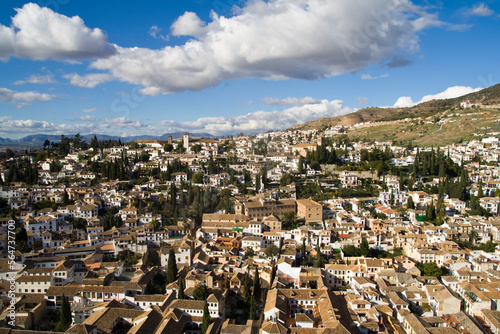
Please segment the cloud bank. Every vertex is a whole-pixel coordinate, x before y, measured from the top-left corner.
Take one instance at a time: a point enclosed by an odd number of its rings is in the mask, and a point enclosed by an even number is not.
[[[301,98],[290,97],[283,99],[276,99],[268,97],[265,98],[260,101],[268,105],[284,106],[295,105],[316,104],[318,104],[322,102],[311,97],[307,97]]]
[[[0,88],[0,102],[24,102],[45,101],[49,101],[57,97],[55,95],[49,94],[32,91],[19,92],[15,91],[5,88]]]
[[[272,1],[255,0],[247,3],[245,7],[237,8],[233,16],[228,18],[212,12],[210,22],[204,22],[195,13],[186,12],[171,25],[172,36],[187,36],[192,38],[183,45],[170,46],[157,50],[136,47],[132,48],[116,47],[117,53],[110,57],[96,60],[91,64],[92,68],[107,71],[119,80],[143,86],[141,93],[152,95],[180,92],[186,90],[199,90],[216,85],[225,80],[253,77],[276,80],[293,78],[297,79],[314,80],[358,71],[374,63],[386,63],[388,67],[406,66],[411,63],[410,56],[418,51],[418,33],[427,27],[446,26],[444,22],[438,20],[437,15],[428,13],[408,0],[382,0],[378,1],[350,0],[327,1],[321,0],[306,0]]]
[[[67,74],[62,77],[70,80],[70,84],[75,86],[88,88],[92,88],[103,83],[108,82],[113,80],[113,78],[110,74],[102,73],[93,73],[82,76],[75,73],[70,73],[72,74]]]
[[[357,110],[346,106],[341,100],[321,100],[316,103],[294,106],[281,111],[258,111],[244,115],[232,117],[208,117],[200,118],[194,121],[179,122],[168,120],[147,124],[140,121],[122,117],[114,118],[100,118],[96,116],[86,114],[72,120],[73,124],[57,124],[32,120],[7,120],[0,123],[0,134],[31,133],[43,132],[48,133],[74,132],[89,133],[100,133],[115,134],[123,136],[130,135],[140,135],[146,133],[154,135],[161,135],[165,133],[181,131],[194,132],[206,132],[216,136],[241,133],[257,133],[272,130],[280,130],[288,128],[294,125],[325,117],[333,117],[349,113]]]
[[[14,85],[22,85],[27,83],[38,84],[44,84],[57,83],[54,79],[53,75],[49,74],[47,75],[32,75],[24,80],[19,80],[14,82]]]
[[[338,116],[354,112],[358,109],[346,106],[342,100],[315,100],[309,97],[303,98],[290,97],[282,100],[274,100],[278,106],[290,103],[297,104],[280,111],[259,111],[232,117],[203,117],[193,121],[178,122],[171,120],[166,120],[150,123],[123,117],[111,118],[87,114],[98,109],[92,108],[83,110],[84,115],[73,119],[71,124],[55,124],[41,121],[29,120],[11,120],[0,117],[0,134],[38,133],[43,132],[56,134],[65,133],[103,133],[124,136],[148,134],[153,135],[160,135],[173,132],[188,132],[192,133],[203,132],[218,136],[242,133],[261,133],[267,131],[287,129],[295,125],[322,118]],[[437,99],[453,98],[481,90],[482,89],[463,86],[453,86],[440,93],[427,95],[417,102],[413,102],[411,97],[400,97],[393,107],[410,107],[419,103]],[[358,106],[368,103],[368,98],[363,97],[358,99]],[[2,99],[2,89],[0,89],[0,102]],[[307,100],[311,103],[299,104]],[[25,101],[30,100],[27,96]]]
[[[454,86],[448,88],[444,91],[436,94],[429,95],[425,95],[421,100],[417,102],[413,102],[412,98],[408,96],[403,96],[399,97],[393,107],[398,108],[411,107],[418,104],[429,101],[433,100],[454,98],[478,91],[483,88],[475,88],[464,86]]]
[[[97,28],[91,29],[86,26],[81,18],[77,16],[69,17],[59,14],[46,7],[41,7],[34,3],[27,3],[21,9],[16,9],[17,13],[12,19],[12,25],[8,27],[0,24],[0,60],[6,60],[12,56],[37,60],[56,59],[54,60],[80,59],[110,56],[116,52],[115,47],[107,42],[107,38],[104,32]]]

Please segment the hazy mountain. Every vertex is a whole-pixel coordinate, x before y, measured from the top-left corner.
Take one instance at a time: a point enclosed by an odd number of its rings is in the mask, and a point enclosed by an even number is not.
[[[61,139],[61,135],[33,134],[35,135],[29,135],[19,139],[15,140],[0,137],[0,145],[7,146],[42,146],[46,139],[57,144]],[[145,135],[121,137],[119,136],[113,136],[101,134],[90,134],[82,135],[83,139],[88,143],[95,136],[97,136],[98,140],[117,140],[119,139],[123,142],[129,142],[139,140],[154,140],[167,141],[170,135],[174,139],[182,138],[183,132],[176,132],[174,133],[167,133],[160,136]],[[211,138],[215,137],[207,133],[190,133],[190,136],[195,137],[201,137]],[[75,134],[67,134],[69,135],[64,135],[65,137],[72,138]]]

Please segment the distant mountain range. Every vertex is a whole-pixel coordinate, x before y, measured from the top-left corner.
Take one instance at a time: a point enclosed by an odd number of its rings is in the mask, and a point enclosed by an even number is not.
[[[46,139],[56,143],[61,141],[61,135],[33,134],[35,135],[29,135],[19,139],[13,139],[0,137],[0,146],[10,146],[14,147],[19,146],[27,146],[31,147],[42,146]],[[147,135],[123,137],[98,134],[92,134],[82,135],[83,139],[88,143],[95,136],[97,136],[98,140],[117,140],[119,139],[123,142],[130,142],[138,140],[152,140],[167,141],[170,135],[174,139],[182,138],[183,132],[176,132],[174,133],[169,133],[158,136]],[[195,137],[213,138],[213,136],[207,133],[190,133],[190,136]],[[64,135],[65,137],[72,138],[74,134]]]

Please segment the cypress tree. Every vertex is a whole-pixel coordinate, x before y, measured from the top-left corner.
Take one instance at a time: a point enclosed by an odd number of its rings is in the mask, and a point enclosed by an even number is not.
[[[409,196],[407,200],[407,209],[415,209],[415,207],[412,196]]]
[[[246,305],[250,302],[251,296],[251,283],[248,274],[247,274],[243,282],[242,289],[242,294],[243,300]]]
[[[208,304],[206,300],[205,302],[203,312],[202,324],[201,328],[202,334],[205,334],[207,331],[211,321],[211,319],[208,308]]]
[[[275,265],[273,265],[271,276],[270,286],[271,285],[272,287],[273,283],[274,279],[275,279],[277,270],[277,266]]]
[[[66,328],[71,324],[72,320],[71,309],[67,297],[66,298],[64,294],[62,296],[62,300],[60,318],[60,324],[64,327]]]
[[[171,283],[175,281],[178,273],[177,268],[175,254],[175,253],[172,247],[169,252],[169,256],[167,268],[167,284]]]
[[[184,290],[184,286],[183,279],[181,278],[179,278],[178,283],[178,287],[179,287],[177,299],[185,299]]]
[[[316,249],[316,260],[313,266],[313,267],[318,268],[322,268],[324,265],[323,258],[321,252],[319,241],[319,237],[318,239],[318,243]]]
[[[482,184],[482,180],[479,181],[479,185],[478,196],[479,198],[484,197],[484,193]]]
[[[442,160],[439,166],[439,175],[438,175],[440,178],[445,176],[445,172],[444,163]]]
[[[303,174],[304,172],[304,168],[303,163],[304,165],[304,160],[303,156],[301,156],[299,157],[298,166],[298,172],[299,174]]]
[[[257,303],[254,295],[252,295],[252,297],[250,301],[249,314],[249,319],[254,320],[256,316],[257,312]]]
[[[253,292],[252,297],[254,297],[256,302],[260,302],[261,298],[261,293],[262,295],[261,288],[260,280],[259,275],[258,268],[256,265],[255,272],[253,283]]]

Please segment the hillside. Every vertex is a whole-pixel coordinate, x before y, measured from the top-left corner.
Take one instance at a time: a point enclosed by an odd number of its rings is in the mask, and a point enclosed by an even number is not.
[[[354,138],[366,140],[391,141],[412,141],[417,144],[424,145],[442,145],[471,139],[477,136],[482,136],[494,132],[500,132],[500,84],[473,93],[451,99],[430,101],[408,108],[366,108],[347,115],[331,118],[325,118],[300,125],[293,128],[305,130],[310,129],[323,129],[327,127],[341,125],[352,125],[361,123],[372,122],[349,130],[348,134],[350,138]],[[479,105],[473,108],[462,109],[459,104],[466,101]]]
[[[379,141],[393,141],[406,142],[410,141],[421,146],[439,146],[466,141],[486,136],[491,133],[500,133],[500,109],[451,109],[435,115],[423,118],[380,122],[364,125],[348,131],[348,136],[352,139],[370,140]]]
[[[398,120],[407,118],[426,117],[431,117],[444,111],[453,108],[459,107],[461,102],[465,101],[490,106],[500,104],[500,84],[498,84],[474,93],[451,99],[428,101],[409,108],[375,108],[371,107],[362,109],[350,114],[329,118],[324,118],[317,120],[294,126],[291,130],[298,130],[321,129],[328,127],[342,125],[352,125],[360,123],[383,121]]]

